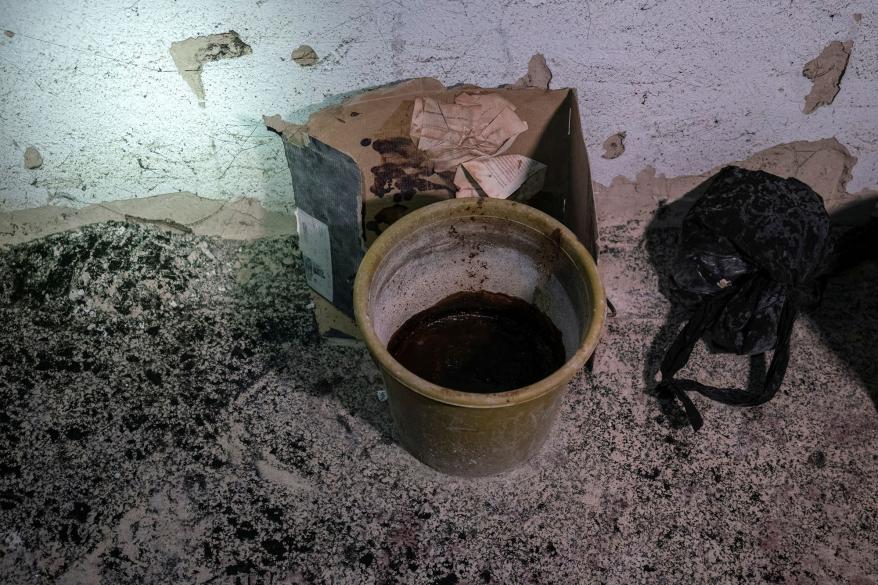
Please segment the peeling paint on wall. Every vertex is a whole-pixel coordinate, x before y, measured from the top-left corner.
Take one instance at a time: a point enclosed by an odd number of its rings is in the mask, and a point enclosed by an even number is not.
[[[24,155],[24,165],[26,169],[36,169],[42,166],[43,162],[42,156],[38,149],[32,146],[26,148]]]
[[[268,129],[282,136],[286,141],[297,145],[302,146],[308,143],[307,125],[296,124],[284,121],[278,113],[272,116],[267,116],[263,115],[263,122]]]
[[[215,236],[238,240],[246,240],[296,234],[296,220],[285,214],[266,210],[260,202],[248,197],[226,202],[202,198],[190,193],[183,192],[90,205],[77,210],[55,206],[49,206],[0,213],[0,248],[44,237],[59,232],[107,221],[117,221],[153,225],[160,229],[174,233]]]
[[[528,72],[514,83],[512,87],[530,87],[542,89],[548,89],[552,78],[552,73],[547,64],[544,55],[540,53],[536,53],[530,58],[528,66]]]
[[[292,51],[291,58],[294,62],[301,66],[311,66],[317,63],[318,59],[318,56],[315,50],[309,45],[303,44]]]
[[[183,190],[223,200],[252,195],[272,209],[293,213],[294,198],[281,142],[266,130],[260,115],[280,113],[287,120],[302,124],[311,112],[363,88],[429,75],[447,84],[505,85],[521,77],[537,49],[551,59],[552,87],[576,87],[593,179],[608,186],[617,174],[630,176],[650,165],[668,177],[693,175],[776,144],[835,136],[859,159],[849,185],[852,191],[878,187],[878,101],[874,100],[878,68],[878,35],[873,34],[878,12],[875,0],[847,0],[832,7],[818,0],[753,3],[747,0],[695,4],[688,0],[649,0],[641,11],[620,0],[591,0],[587,3],[508,0],[501,10],[487,10],[475,0],[410,6],[382,0],[337,3],[303,0],[292,13],[288,3],[267,1],[260,5],[232,0],[203,1],[183,10],[180,2],[125,3],[91,0],[88,9],[57,10],[46,19],[44,2],[5,2],[0,13],[0,132],[22,144],[0,143],[0,210],[31,208],[52,202],[68,207]],[[190,84],[182,83],[169,50],[172,41],[234,29],[254,52],[245,58],[202,66],[203,89],[216,107],[196,108]],[[803,116],[803,98],[812,85],[800,72],[833,39],[855,42],[843,83],[831,106]],[[624,156],[611,160],[601,158],[603,141],[620,130],[628,132]],[[290,63],[292,48],[312,41],[321,59],[311,68]],[[38,146],[46,162],[38,172],[23,168],[22,151],[30,144]],[[851,15],[863,14],[859,25]]]
[[[251,47],[242,40],[236,31],[230,30],[229,32],[189,38],[171,44],[170,52],[179,73],[188,84],[196,96],[201,107],[205,106],[205,94],[201,74],[204,63],[225,59],[236,58],[253,53]]]
[[[808,114],[814,111],[818,107],[831,104],[840,89],[840,81],[846,69],[853,45],[853,41],[842,42],[838,41],[833,41],[822,51],[818,57],[806,63],[803,69],[803,76],[814,82],[811,91],[805,98],[805,102],[803,112]]]
[[[626,136],[626,132],[619,132],[608,137],[603,144],[604,153],[602,154],[602,158],[607,159],[614,159],[623,154],[625,149],[624,144],[624,140]]]
[[[743,160],[727,163],[752,170],[761,170],[783,177],[792,177],[802,181],[823,197],[827,207],[830,211],[858,198],[878,193],[866,192],[852,194],[847,191],[847,184],[857,160],[845,147],[834,138],[814,141],[798,141],[777,145],[758,152]],[[700,174],[675,177],[665,177],[650,166],[640,171],[634,180],[618,175],[608,187],[598,182],[593,182],[598,214],[598,223],[603,226],[623,224],[633,219],[644,219],[650,217],[658,207],[680,198],[726,165],[721,165]]]

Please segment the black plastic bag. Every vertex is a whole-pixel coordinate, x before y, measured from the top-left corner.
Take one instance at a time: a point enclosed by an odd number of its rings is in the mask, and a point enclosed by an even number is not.
[[[821,197],[797,179],[785,179],[760,171],[750,171],[735,167],[726,167],[706,182],[706,190],[684,217],[678,253],[672,271],[672,300],[695,310],[666,353],[661,364],[662,380],[657,389],[658,398],[682,402],[691,426],[697,431],[704,421],[685,392],[692,390],[724,403],[744,406],[764,404],[777,393],[787,369],[791,332],[798,310],[818,300],[831,253],[830,222]],[[711,350],[747,355],[761,354],[774,348],[775,352],[762,388],[734,389],[715,388],[690,380],[674,379],[675,374],[685,365],[695,344],[703,337]]]

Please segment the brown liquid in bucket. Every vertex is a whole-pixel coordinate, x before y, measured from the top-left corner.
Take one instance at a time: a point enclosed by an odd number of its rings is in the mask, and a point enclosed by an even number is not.
[[[502,392],[527,386],[548,376],[565,363],[565,353],[561,333],[548,317],[533,305],[513,296],[485,291],[454,293],[431,307],[412,316],[394,333],[387,346],[389,353],[405,367],[422,378],[444,387],[467,392],[486,393]]]

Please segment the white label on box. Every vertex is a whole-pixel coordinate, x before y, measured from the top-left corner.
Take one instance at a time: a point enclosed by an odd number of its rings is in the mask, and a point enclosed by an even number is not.
[[[306,278],[308,285],[319,294],[332,303],[333,297],[333,287],[330,236],[327,225],[300,209],[296,209],[298,228],[299,245],[303,260]]]

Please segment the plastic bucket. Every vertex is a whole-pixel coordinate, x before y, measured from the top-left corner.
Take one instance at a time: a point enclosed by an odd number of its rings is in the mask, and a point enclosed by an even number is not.
[[[551,217],[527,205],[503,200],[466,198],[450,200],[426,206],[398,220],[372,244],[359,267],[353,292],[356,321],[367,347],[383,375],[388,392],[389,406],[403,446],[422,462],[444,473],[467,476],[489,475],[511,469],[535,455],[542,446],[554,420],[568,383],[592,355],[601,334],[606,312],[605,296],[593,258],[570,230]],[[485,394],[458,391],[433,384],[403,367],[386,349],[392,334],[410,317],[456,292],[482,290],[503,293],[528,301],[548,315],[561,332],[567,360],[558,370],[534,384],[510,391]]]

